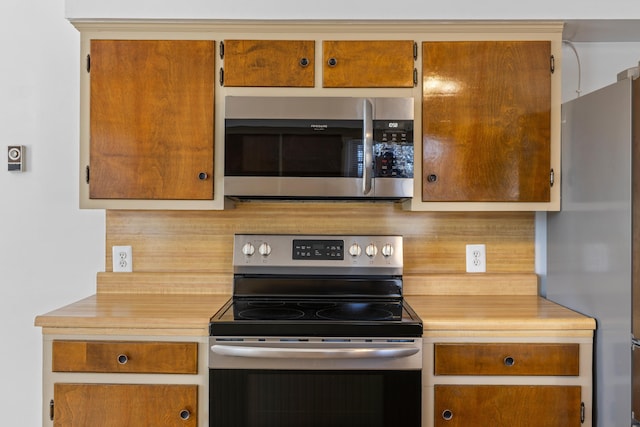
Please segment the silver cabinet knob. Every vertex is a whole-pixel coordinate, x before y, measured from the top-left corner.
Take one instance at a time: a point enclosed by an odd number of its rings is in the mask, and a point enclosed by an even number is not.
[[[189,410],[185,409],[184,409],[180,411],[179,415],[182,420],[187,420],[189,419],[191,415]]]
[[[127,363],[128,361],[128,356],[125,354],[121,354],[117,356],[117,360],[119,364],[123,365]]]
[[[453,418],[453,414],[451,410],[450,410],[447,409],[442,412],[442,418],[447,421],[451,420]]]

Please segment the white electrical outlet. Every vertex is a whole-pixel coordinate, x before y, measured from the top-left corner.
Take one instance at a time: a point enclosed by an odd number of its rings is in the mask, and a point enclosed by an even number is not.
[[[133,272],[132,246],[112,246],[113,272]]]
[[[470,273],[482,272],[486,272],[486,249],[484,244],[471,244],[466,246],[466,271]]]

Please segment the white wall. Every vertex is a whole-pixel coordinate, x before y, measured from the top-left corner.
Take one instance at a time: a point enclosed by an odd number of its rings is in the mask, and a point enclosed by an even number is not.
[[[580,94],[585,94],[615,82],[619,72],[632,67],[638,66],[640,61],[640,41],[631,43],[577,43],[573,44],[580,61],[580,74],[575,52],[566,44],[563,45],[563,74],[562,101],[565,102],[578,97],[578,82],[580,86]]]
[[[525,2],[515,2],[511,0],[486,0],[482,1],[464,0],[433,1],[415,0],[324,0],[320,2],[308,2],[297,0],[244,0],[222,1],[200,0],[133,0],[66,0],[66,16],[76,18],[139,18],[196,19],[201,18],[224,19],[445,19],[627,19],[638,18],[640,6],[637,0],[562,0],[541,0]]]
[[[100,211],[79,211],[78,204],[79,35],[65,19],[64,0],[5,0],[0,3],[0,246],[0,320],[4,330],[0,352],[1,379],[0,386],[2,426],[38,426],[41,422],[41,331],[32,325],[35,316],[92,294],[95,290],[95,273],[104,270],[104,213]],[[577,44],[582,63],[582,92],[587,92],[614,81],[617,71],[637,64],[640,59],[640,43],[619,44]],[[6,172],[6,145],[22,144],[27,147],[27,173]],[[563,100],[574,98],[576,77],[573,53],[565,48]],[[317,17],[315,10],[298,6],[287,16],[311,18]],[[129,1],[94,1],[99,6],[135,5]],[[270,11],[284,8],[244,8],[269,17]],[[145,10],[154,10],[150,2],[134,2]],[[78,7],[81,0],[67,0],[68,5]],[[280,6],[306,3],[281,1]],[[469,0],[465,2],[472,8],[480,3]],[[224,4],[245,4],[237,1]]]
[[[3,330],[0,347],[0,410],[3,426],[41,426],[41,330],[33,326],[35,316],[89,295],[95,291],[95,273],[104,269],[104,212],[78,210],[79,38],[77,31],[64,18],[64,0],[5,0],[0,3],[0,322]],[[7,145],[21,144],[27,147],[27,173],[11,173],[7,171]]]

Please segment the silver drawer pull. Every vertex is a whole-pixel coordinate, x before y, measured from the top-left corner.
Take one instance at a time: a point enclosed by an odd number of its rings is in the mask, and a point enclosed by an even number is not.
[[[190,411],[186,409],[184,409],[180,411],[179,415],[182,420],[188,420],[190,417]]]
[[[442,418],[447,421],[451,420],[453,418],[453,414],[451,410],[450,410],[447,409],[442,412]]]
[[[510,367],[514,365],[515,363],[515,361],[513,357],[508,356],[504,358],[504,362],[503,360],[505,366]]]
[[[126,364],[128,361],[128,356],[125,354],[119,354],[117,358],[118,363],[122,365]]]

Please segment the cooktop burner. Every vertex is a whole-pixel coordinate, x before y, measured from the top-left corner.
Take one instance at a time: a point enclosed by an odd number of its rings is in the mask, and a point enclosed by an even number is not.
[[[236,319],[243,320],[294,320],[303,318],[305,314],[304,311],[293,308],[282,307],[276,308],[265,308],[251,308],[240,310],[236,310],[237,312]]]
[[[374,320],[378,321],[391,320],[399,316],[394,316],[393,312],[387,309],[372,307],[370,304],[354,303],[347,306],[341,305],[341,306],[318,311],[316,315],[320,318],[331,320]]]
[[[248,301],[236,300],[233,306],[233,320],[294,320],[313,321],[317,320],[350,321],[388,321],[399,320],[402,313],[402,305],[397,302],[370,302],[348,301],[299,301],[295,302],[281,301]]]

